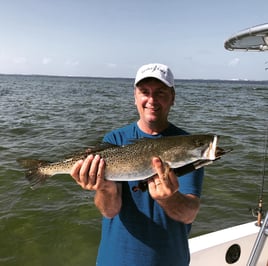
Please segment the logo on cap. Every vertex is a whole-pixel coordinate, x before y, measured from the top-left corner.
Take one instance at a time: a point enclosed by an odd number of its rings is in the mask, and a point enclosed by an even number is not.
[[[149,64],[147,65],[143,65],[137,72],[137,74],[135,80],[135,85],[136,87],[137,83],[146,78],[153,77],[151,78],[155,78],[159,80],[165,84],[169,87],[174,87],[174,80],[173,75],[171,71],[168,66],[161,64]]]

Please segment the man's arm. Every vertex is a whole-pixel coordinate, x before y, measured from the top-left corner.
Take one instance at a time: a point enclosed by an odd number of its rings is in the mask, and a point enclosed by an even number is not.
[[[179,187],[178,179],[174,172],[167,170],[159,158],[153,158],[153,167],[157,170],[157,175],[152,178],[148,181],[148,185],[149,191],[153,199],[155,199],[169,217],[175,220],[188,224],[193,222],[199,210],[200,204],[200,200],[197,196],[190,194],[183,194],[178,191]]]
[[[185,195],[179,192],[178,192],[166,199],[161,200],[157,200],[158,203],[164,210],[169,217],[175,220],[188,224],[192,223],[194,221],[199,210],[200,203],[200,199],[196,196],[191,194],[187,194]]]
[[[121,198],[122,190],[122,184],[116,182],[116,186],[112,189],[102,189],[96,190],[96,195],[95,193],[94,201],[96,206],[104,217],[108,218],[112,218],[117,215],[120,211],[122,204],[122,196]],[[113,182],[111,181],[105,181],[108,182]]]
[[[122,203],[121,197],[122,189],[122,184],[110,181],[104,179],[105,165],[104,160],[97,155],[96,156],[90,155],[84,161],[82,160],[78,161],[72,168],[71,175],[73,178],[83,189],[96,191],[94,199],[95,204],[103,216],[108,218],[112,218],[119,213]]]

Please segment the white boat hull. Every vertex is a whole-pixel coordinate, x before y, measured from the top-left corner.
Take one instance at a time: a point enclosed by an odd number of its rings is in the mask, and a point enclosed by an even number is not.
[[[253,247],[259,232],[261,228],[256,225],[256,221],[248,223],[221,230],[189,239],[189,244],[191,256],[190,266],[222,266],[227,265],[246,266],[250,256]],[[268,266],[268,241],[265,241],[263,248],[256,266]]]

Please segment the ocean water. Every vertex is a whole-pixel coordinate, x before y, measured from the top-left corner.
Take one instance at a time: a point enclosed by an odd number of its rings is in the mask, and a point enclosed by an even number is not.
[[[19,158],[35,158],[53,161],[59,160],[73,153],[99,143],[106,132],[137,120],[137,114],[133,99],[132,79],[85,78],[0,75],[0,250],[0,265],[8,266],[13,265],[38,266],[42,265],[73,266],[94,265],[101,231],[101,217],[93,203],[94,192],[84,191],[67,175],[54,177],[36,190],[31,190],[22,170],[15,160]],[[176,80],[176,103],[170,114],[171,122],[193,133],[214,133],[220,135],[220,147],[234,150],[210,166],[206,167],[201,208],[193,227],[191,237],[253,220],[250,209],[256,207],[260,193],[264,166],[265,141],[268,121],[268,82],[201,80]],[[263,190],[264,209],[268,209],[268,182],[266,174]]]

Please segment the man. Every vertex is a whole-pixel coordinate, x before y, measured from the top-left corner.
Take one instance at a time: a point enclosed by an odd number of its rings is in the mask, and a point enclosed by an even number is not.
[[[118,183],[105,180],[105,161],[96,154],[95,158],[91,155],[83,161],[79,161],[74,165],[71,175],[82,188],[96,191],[94,201],[103,216],[101,241],[97,261],[97,266],[119,266],[126,265],[131,266],[135,265],[142,266],[182,266],[189,265],[190,258],[188,244],[188,236],[191,225],[197,215],[199,208],[203,177],[203,168],[178,178],[172,170],[166,176],[164,164],[158,157],[152,158],[152,165],[158,174],[148,180],[148,190],[145,192],[132,190],[139,184],[135,181]],[[174,78],[172,72],[166,65],[158,64],[149,64],[141,67],[136,74],[134,93],[135,102],[139,115],[139,121],[108,133],[104,138],[104,142],[120,145],[129,144],[133,139],[146,138],[156,138],[173,135],[186,135],[185,131],[176,127],[168,121],[168,115],[171,107],[175,101]]]

